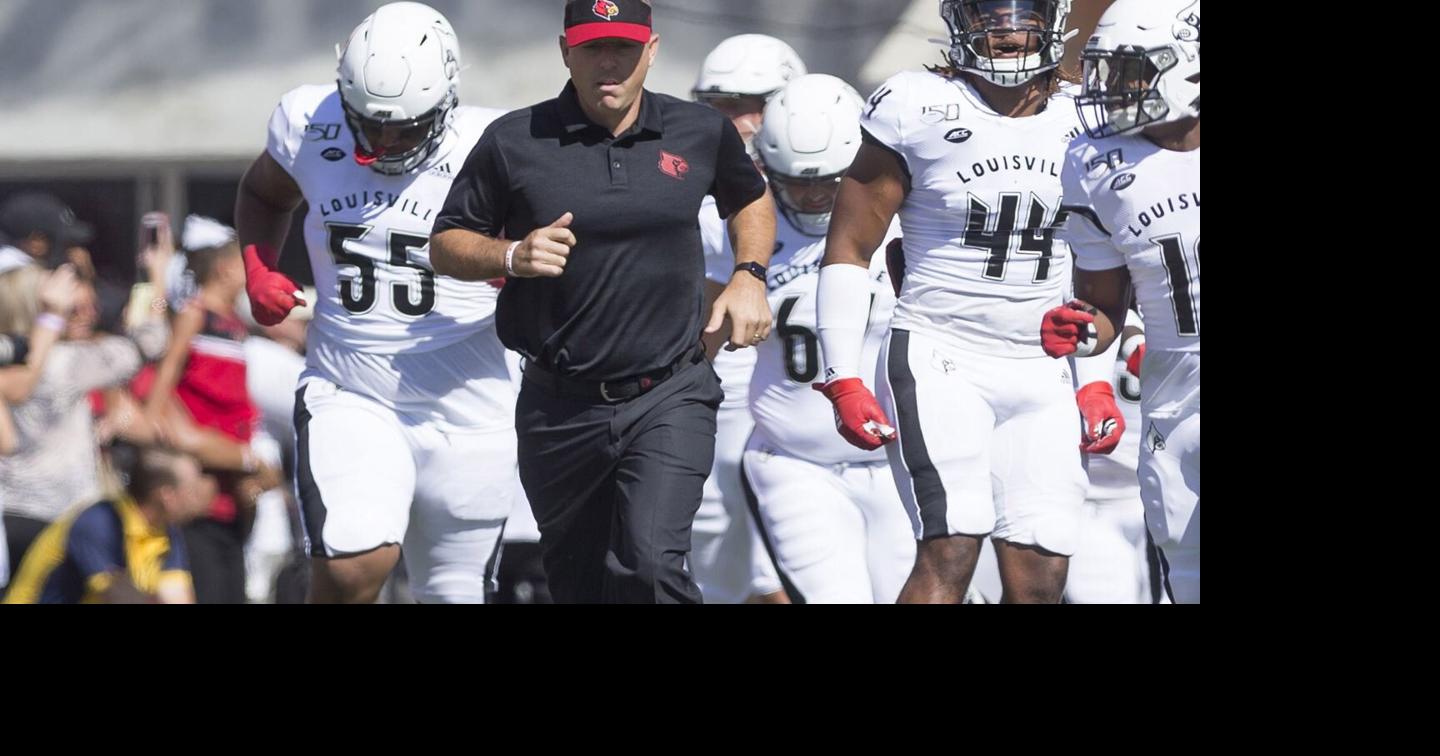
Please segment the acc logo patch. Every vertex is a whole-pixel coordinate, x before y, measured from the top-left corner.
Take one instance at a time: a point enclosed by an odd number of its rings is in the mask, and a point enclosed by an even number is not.
[[[1118,175],[1111,183],[1110,188],[1114,191],[1121,191],[1129,187],[1135,182],[1136,178],[1135,174],[1131,173]]]
[[[973,134],[971,130],[962,127],[951,130],[944,135],[945,140],[952,143],[962,143],[970,139]]]
[[[329,162],[336,162],[342,160],[345,156],[344,150],[336,147],[332,147],[325,150],[320,155]]]

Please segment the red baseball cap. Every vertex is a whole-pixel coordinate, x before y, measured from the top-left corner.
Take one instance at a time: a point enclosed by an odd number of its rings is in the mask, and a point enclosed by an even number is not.
[[[608,38],[619,38],[648,44],[652,34],[651,6],[640,0],[571,0],[565,6],[565,35],[567,46],[574,47],[597,39]]]

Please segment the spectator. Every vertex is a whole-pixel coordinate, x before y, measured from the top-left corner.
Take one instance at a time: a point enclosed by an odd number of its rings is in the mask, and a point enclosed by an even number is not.
[[[84,274],[94,276],[88,253],[83,247],[95,238],[93,227],[77,219],[74,212],[58,198],[45,193],[29,192],[13,196],[0,206],[0,236],[7,237],[15,248],[27,254],[38,263],[52,270],[68,261],[77,263],[77,268]],[[72,255],[72,249],[80,249],[84,255]]]
[[[213,486],[201,473],[199,465],[191,458],[175,452],[154,448],[140,451],[130,474],[125,494],[67,514],[45,528],[27,554],[4,603],[194,603],[194,590],[179,526],[204,512],[213,493]]]
[[[1,387],[10,403],[19,443],[17,454],[0,460],[0,495],[3,499],[11,572],[39,532],[75,504],[97,501],[102,494],[92,415],[87,396],[94,390],[124,384],[139,370],[144,360],[155,358],[163,351],[168,333],[163,306],[146,308],[144,316],[128,336],[96,335],[93,329],[97,318],[94,287],[87,280],[75,287],[73,308],[67,308],[68,320],[52,310],[58,303],[45,300],[48,289],[62,285],[69,269],[64,266],[41,287],[38,274],[30,265],[7,273],[0,289],[0,328],[14,335],[24,323],[35,322],[25,369],[17,376],[6,376]],[[153,280],[162,281],[169,259],[162,251],[148,250],[145,259]],[[37,358],[41,338],[52,340],[63,330],[58,343]],[[43,304],[47,312],[36,317]]]
[[[76,286],[72,270],[67,266],[48,276],[28,257],[11,248],[0,249],[0,337],[14,348],[9,360],[0,360],[0,458],[13,454],[19,447],[19,437],[8,404],[28,399],[47,356],[60,334],[73,303]],[[11,567],[5,526],[0,518],[0,588],[8,583]],[[31,298],[28,294],[38,286],[40,290],[36,299],[45,312],[36,318],[28,304]],[[18,335],[33,320],[31,330],[35,348],[29,349],[30,340]],[[4,488],[0,485],[0,516],[4,515]]]
[[[15,451],[18,444],[13,423],[8,406],[0,395],[0,457],[7,456]],[[8,584],[9,578],[9,569],[8,546],[6,542],[3,520],[0,520],[0,590]],[[0,500],[0,515],[3,515],[3,500]]]
[[[241,251],[230,230],[212,221],[192,218],[187,223],[187,238],[200,236],[196,229],[207,229],[217,235],[197,242],[211,245],[186,252],[197,290],[195,296],[175,315],[169,347],[148,388],[137,382],[137,393],[145,395],[145,414],[157,424],[176,411],[176,399],[197,426],[213,429],[248,450],[258,422],[258,412],[247,391],[244,343],[249,330],[237,314],[235,303],[244,290],[245,276]],[[202,603],[245,603],[244,543],[254,521],[256,496],[267,487],[249,475],[227,472],[216,475],[219,488],[209,515],[187,526],[186,535],[190,548],[198,600]],[[279,478],[262,471],[257,461],[250,466],[272,482]],[[161,238],[168,237],[168,227],[161,226]]]

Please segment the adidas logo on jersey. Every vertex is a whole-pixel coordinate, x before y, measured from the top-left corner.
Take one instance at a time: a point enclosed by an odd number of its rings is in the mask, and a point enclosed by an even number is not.
[[[427,175],[432,175],[445,177],[449,178],[454,176],[450,164],[447,162],[436,166],[427,171]]]

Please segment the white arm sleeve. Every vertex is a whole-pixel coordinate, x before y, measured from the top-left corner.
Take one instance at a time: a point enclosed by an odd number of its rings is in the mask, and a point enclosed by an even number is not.
[[[859,377],[859,370],[869,316],[870,278],[868,269],[852,264],[833,264],[821,267],[817,298],[817,326],[825,368],[824,379],[826,383],[842,378]]]

